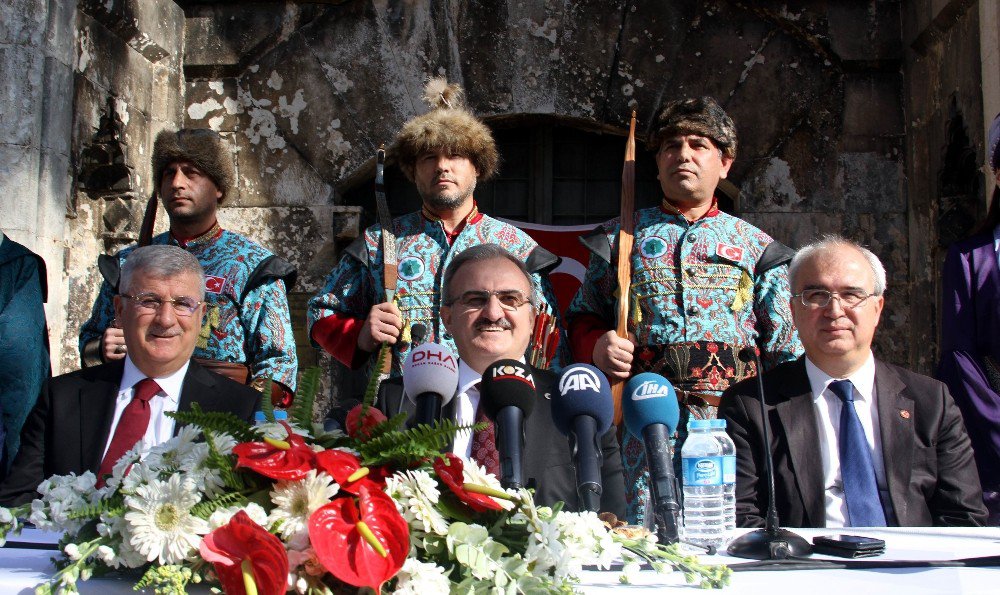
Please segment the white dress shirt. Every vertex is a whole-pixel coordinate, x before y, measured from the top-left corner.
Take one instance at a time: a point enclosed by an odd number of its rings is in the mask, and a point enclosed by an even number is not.
[[[1000,225],[997,225],[993,231],[994,242],[994,246],[998,261],[998,267],[1000,267]]]
[[[459,359],[459,377],[454,409],[456,422],[461,425],[471,425],[475,423],[476,415],[480,399],[479,384],[481,380],[481,375],[472,369],[463,361]],[[452,452],[464,460],[469,460],[471,456],[473,432],[463,431],[456,433],[453,444]]]
[[[839,459],[839,443],[840,417],[843,403],[839,397],[828,388],[831,383],[846,378],[833,378],[817,367],[806,357],[806,369],[811,387],[817,424],[825,497],[826,527],[844,527],[847,511],[842,482]],[[880,496],[888,519],[892,511],[888,493],[882,453],[881,435],[875,431],[879,424],[875,383],[875,359],[871,353],[865,363],[847,379],[853,384],[854,405],[870,449]]]
[[[167,376],[153,378],[161,390],[149,400],[150,412],[150,421],[143,439],[144,443],[142,455],[144,458],[149,449],[168,440],[173,436],[175,420],[163,413],[177,411],[183,382],[189,364],[185,363],[179,370]],[[124,409],[133,400],[135,384],[148,377],[136,367],[128,355],[126,355],[123,374],[116,400],[114,417],[102,456],[102,461],[106,454],[113,438]]]

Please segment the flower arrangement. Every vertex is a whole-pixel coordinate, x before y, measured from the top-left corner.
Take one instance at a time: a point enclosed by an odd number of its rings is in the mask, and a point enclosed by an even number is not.
[[[183,593],[191,583],[217,584],[227,594],[270,595],[292,592],[313,595],[364,591],[379,593],[570,593],[585,565],[607,568],[614,561],[625,561],[623,580],[644,561],[662,572],[676,568],[703,587],[719,587],[727,583],[730,570],[721,566],[706,566],[645,534],[634,535],[611,528],[593,513],[575,513],[535,505],[528,490],[506,490],[478,465],[441,452],[456,431],[471,431],[447,421],[405,430],[403,417],[386,418],[365,403],[350,413],[347,434],[312,428],[312,403],[318,388],[318,370],[305,372],[291,422],[274,422],[273,411],[264,411],[270,421],[253,427],[230,415],[193,411],[174,414],[181,427],[176,437],[141,456],[141,443],[124,455],[101,488],[93,474],[50,477],[37,489],[42,496],[23,508],[0,509],[0,542],[19,530],[18,517],[26,517],[39,528],[63,531],[62,557],[50,582],[36,588],[37,593],[74,592],[78,581],[117,570],[140,569],[135,588],[151,588],[157,593]],[[370,403],[375,390],[370,385],[366,403]]]

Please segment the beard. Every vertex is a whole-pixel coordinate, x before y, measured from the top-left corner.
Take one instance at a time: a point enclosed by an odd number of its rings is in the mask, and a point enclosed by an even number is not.
[[[474,180],[466,190],[457,189],[449,192],[448,191],[436,193],[421,194],[421,197],[425,204],[436,210],[453,210],[462,206],[473,195],[476,185],[476,181]]]

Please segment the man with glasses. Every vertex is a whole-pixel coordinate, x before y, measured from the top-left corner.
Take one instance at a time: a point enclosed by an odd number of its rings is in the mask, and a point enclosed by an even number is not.
[[[142,453],[176,435],[177,423],[165,413],[190,410],[195,402],[205,411],[228,412],[250,422],[262,396],[251,388],[210,372],[191,359],[206,310],[203,270],[195,257],[179,247],[156,245],[132,250],[120,272],[120,294],[114,297],[114,311],[129,348],[122,359],[56,377],[46,383],[21,432],[21,446],[9,475],[0,488],[0,505],[17,505],[37,497],[35,489],[47,476],[93,471],[102,485],[106,476],[115,472],[119,478],[124,469],[115,463],[141,440]]]
[[[350,369],[359,369],[376,359],[370,356],[385,342],[392,346],[391,375],[398,375],[413,342],[412,329],[418,325],[423,327],[422,339],[455,346],[445,334],[440,319],[442,274],[454,257],[468,247],[489,243],[498,244],[526,263],[528,270],[542,289],[542,296],[551,314],[557,312],[556,301],[546,274],[559,264],[559,258],[541,247],[520,229],[479,212],[474,196],[477,182],[490,179],[499,167],[499,155],[490,129],[465,107],[462,88],[439,78],[428,82],[424,98],[433,109],[408,121],[398,134],[393,152],[405,176],[414,183],[422,200],[422,210],[393,219],[390,231],[373,225],[348,248],[318,294],[309,301],[308,324],[310,340]],[[386,231],[395,246],[394,264],[387,264],[381,245]],[[387,292],[386,274],[396,288]]]
[[[229,152],[215,131],[201,129],[185,129],[178,131],[163,131],[156,138],[152,156],[152,168],[159,198],[170,220],[170,230],[152,238],[152,243],[179,246],[194,255],[205,269],[206,316],[193,354],[202,365],[241,382],[250,383],[259,390],[271,379],[271,401],[282,406],[290,406],[296,385],[297,359],[286,292],[294,283],[297,273],[292,265],[246,237],[221,228],[217,220],[218,207],[235,187],[235,173]],[[119,268],[134,247],[127,247],[115,256],[101,256],[99,266],[104,279],[90,318],[81,328],[79,344],[84,367],[123,359],[130,348],[114,315],[113,301],[119,280]]]
[[[444,408],[441,415],[465,426],[483,422],[490,426],[483,432],[457,434],[451,451],[465,460],[474,460],[496,476],[500,474],[492,424],[480,407],[479,387],[482,374],[487,367],[500,359],[524,359],[536,317],[537,293],[532,277],[521,260],[498,245],[484,244],[469,248],[454,257],[443,276],[441,318],[447,331],[453,338],[459,358],[459,380],[457,394]],[[529,367],[538,398],[525,424],[523,475],[525,486],[535,489],[535,501],[542,506],[564,501],[568,510],[578,510],[575,468],[567,439],[554,427],[549,396],[557,390],[557,377],[554,372]],[[603,458],[601,510],[624,516],[624,483],[618,444],[613,427],[602,439]],[[404,396],[401,378],[383,381],[376,405],[389,417],[401,411],[414,415],[413,404]]]
[[[958,410],[943,383],[875,359],[870,346],[883,309],[886,274],[874,253],[841,237],[828,237],[800,249],[788,267],[793,294],[791,305],[793,318],[806,355],[762,374],[771,442],[764,445],[756,381],[743,381],[724,393],[719,413],[726,421],[737,450],[737,522],[741,527],[763,526],[768,494],[763,449],[772,449],[777,510],[781,525],[795,527],[949,526],[983,525],[986,515],[971,445]]]

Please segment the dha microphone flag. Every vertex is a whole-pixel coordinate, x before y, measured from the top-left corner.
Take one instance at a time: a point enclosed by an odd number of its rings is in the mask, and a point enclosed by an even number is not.
[[[643,435],[642,430],[650,424],[658,423],[665,425],[671,436],[676,429],[680,413],[675,388],[663,376],[647,372],[635,376],[627,382],[624,392],[623,411],[626,427],[633,436],[642,439]]]
[[[404,362],[402,373],[404,392],[417,407],[414,424],[427,424],[439,418],[441,408],[453,398],[458,386],[458,361],[449,348],[440,344],[427,342],[415,347]]]

